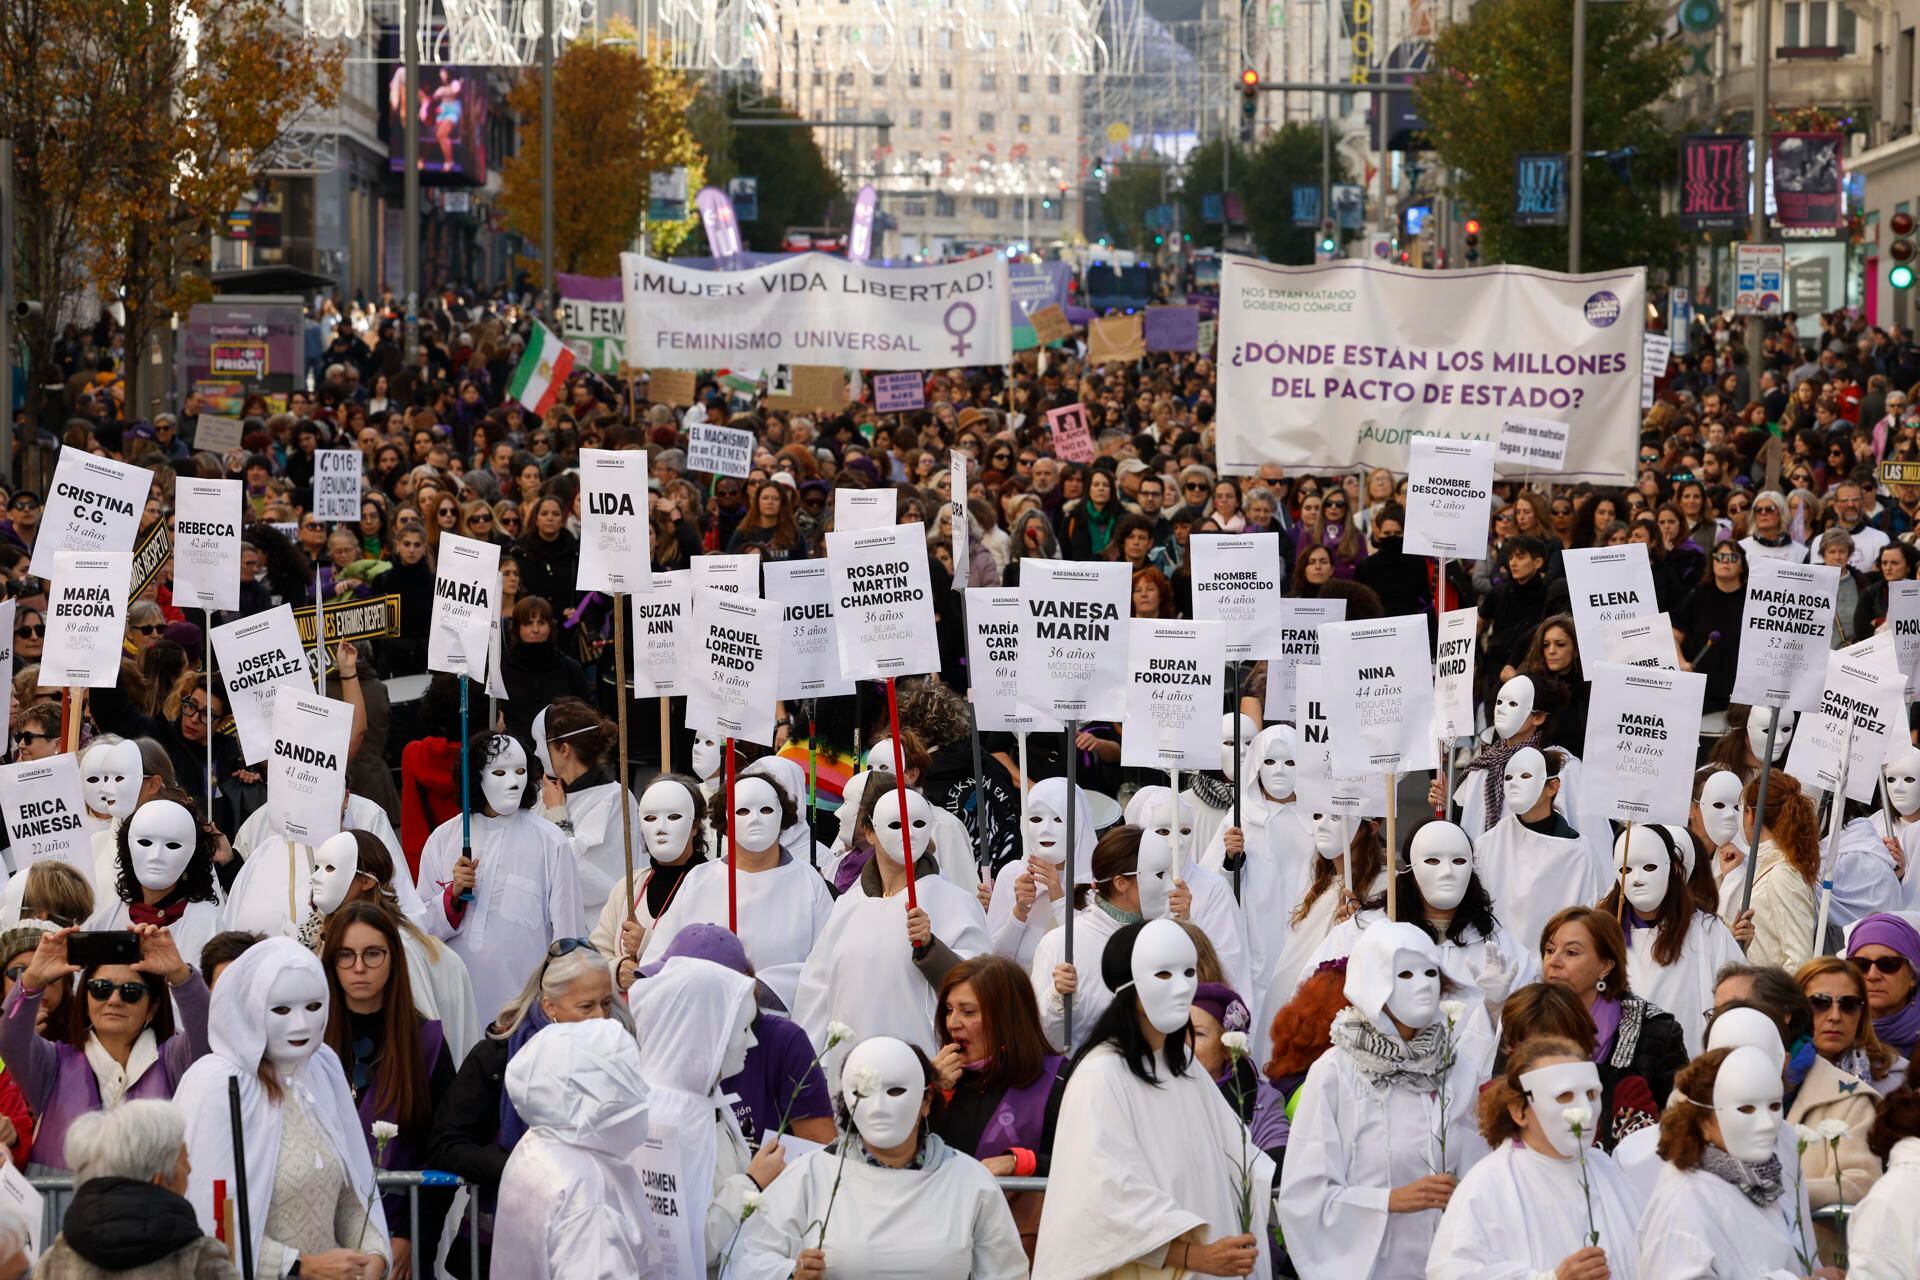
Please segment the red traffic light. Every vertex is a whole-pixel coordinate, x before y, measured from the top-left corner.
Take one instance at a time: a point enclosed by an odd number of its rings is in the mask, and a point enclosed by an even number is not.
[[[1896,239],[1888,247],[1888,256],[1896,263],[1909,263],[1915,258],[1916,248],[1912,241],[1904,239]]]
[[[1902,237],[1910,235],[1914,232],[1916,224],[1914,216],[1906,212],[1896,212],[1889,218],[1889,228],[1893,235]]]
[[[1259,73],[1251,67],[1241,73],[1241,83],[1247,89],[1251,90],[1258,86],[1260,78]]]
[[[1467,235],[1478,235],[1481,231],[1481,222],[1476,218],[1470,218],[1466,220],[1464,229]]]

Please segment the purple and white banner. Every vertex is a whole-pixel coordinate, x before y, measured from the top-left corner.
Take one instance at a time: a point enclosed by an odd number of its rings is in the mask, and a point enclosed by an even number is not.
[[[638,367],[687,368],[804,365],[896,371],[1009,364],[1012,356],[1006,259],[994,255],[934,266],[883,269],[811,252],[759,268],[737,271],[699,271],[633,254],[622,254],[627,361]]]
[[[732,201],[728,193],[708,185],[696,195],[695,203],[713,258],[723,261],[737,260],[741,252],[742,242]]]
[[[1572,424],[1562,481],[1626,482],[1633,474],[1638,442],[1645,288],[1643,268],[1573,276],[1521,267],[1431,272],[1347,260],[1308,267],[1284,267],[1233,257],[1223,265],[1220,294],[1218,457],[1227,474],[1253,474],[1263,462],[1307,470],[1371,466],[1406,472],[1409,442],[1415,435],[1494,440],[1506,415],[1524,414]]]
[[[624,363],[624,316],[620,280],[616,277],[602,277],[557,273],[559,333],[564,343],[574,354],[576,361],[605,376],[619,376]]]
[[[846,260],[856,263],[865,263],[872,257],[873,229],[878,198],[876,190],[870,183],[860,189],[855,203]]]

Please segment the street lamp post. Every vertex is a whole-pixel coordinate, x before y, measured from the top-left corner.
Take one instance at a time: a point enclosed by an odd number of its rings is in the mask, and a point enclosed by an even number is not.
[[[543,282],[542,310],[551,317],[556,298],[556,246],[555,242],[553,129],[554,119],[554,0],[541,0],[541,120],[540,124],[542,185],[541,218]]]
[[[402,35],[404,74],[404,143],[402,249],[402,275],[405,359],[412,361],[418,350],[418,313],[420,288],[419,237],[419,113],[417,103],[419,67],[418,29],[420,0],[403,0]]]
[[[1569,273],[1578,273],[1581,269],[1582,248],[1583,180],[1585,146],[1584,137],[1584,102],[1586,47],[1587,0],[1573,0],[1572,66],[1571,71],[1571,154],[1569,164]]]

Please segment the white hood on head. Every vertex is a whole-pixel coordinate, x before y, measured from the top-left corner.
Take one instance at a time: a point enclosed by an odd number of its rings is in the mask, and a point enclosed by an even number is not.
[[[636,1043],[619,1022],[611,1019],[593,1019],[579,1022],[550,1024],[532,1037],[508,1064],[504,1083],[512,1103],[531,1129],[541,1130],[563,1143],[594,1148],[623,1159],[647,1139],[647,1090]]]
[[[754,980],[712,961],[684,956],[668,959],[657,974],[636,984],[629,999],[640,1049],[639,1066],[649,1088],[676,1090],[705,1097],[716,1089],[729,1040],[744,1007],[754,1004]]]
[[[806,769],[795,761],[781,756],[768,756],[756,761],[744,771],[767,778],[782,790],[793,803],[796,817],[794,822],[782,830],[779,843],[786,851],[797,859],[811,861],[812,837],[807,819],[808,813],[807,804],[808,790]]]
[[[1097,838],[1093,817],[1084,789],[1076,786],[1074,790],[1074,843],[1073,872],[1075,885],[1089,884],[1092,880],[1092,854]],[[1038,781],[1029,791],[1028,804],[1040,803],[1064,815],[1068,794],[1066,780],[1060,776]]]

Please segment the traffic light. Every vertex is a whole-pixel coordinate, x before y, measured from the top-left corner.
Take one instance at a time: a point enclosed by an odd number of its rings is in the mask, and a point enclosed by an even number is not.
[[[1259,73],[1251,68],[1243,70],[1240,77],[1242,102],[1241,131],[1243,141],[1251,141],[1256,123],[1259,101]]]
[[[1916,225],[1914,215],[1903,211],[1894,213],[1889,220],[1889,229],[1894,238],[1888,247],[1887,253],[1893,264],[1888,275],[1889,284],[1895,289],[1904,290],[1914,284],[1916,247],[1912,238]]]
[[[1338,248],[1334,224],[1331,220],[1323,220],[1318,248],[1322,254],[1329,257],[1334,256]]]
[[[1469,265],[1476,263],[1479,259],[1479,248],[1481,224],[1477,218],[1468,218],[1465,223],[1464,258]]]

